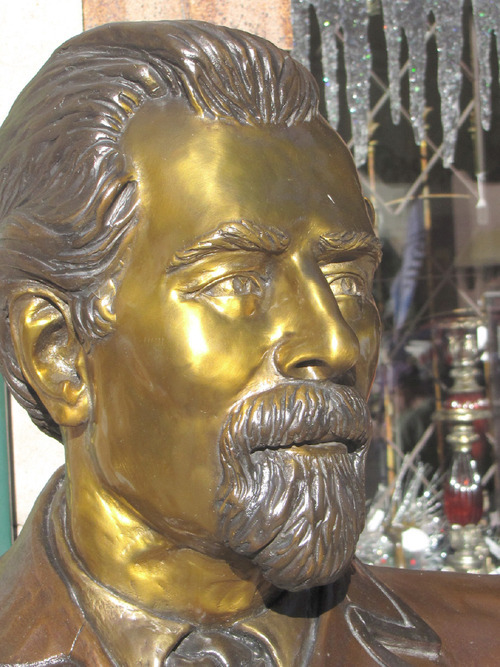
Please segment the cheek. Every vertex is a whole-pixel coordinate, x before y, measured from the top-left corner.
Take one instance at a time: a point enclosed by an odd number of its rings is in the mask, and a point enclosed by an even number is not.
[[[371,300],[357,299],[346,299],[340,306],[343,317],[355,333],[358,339],[360,348],[360,358],[356,366],[356,385],[363,395],[368,396],[372,385],[378,361],[381,327],[378,310]]]
[[[192,300],[183,302],[172,300],[163,313],[163,326],[165,345],[165,356],[162,362],[166,367],[170,384],[175,388],[174,399],[184,403],[200,402],[209,411],[216,401],[223,399],[230,401],[247,383],[261,361],[265,351],[264,337],[259,334],[259,327],[255,319],[245,318],[239,321],[238,326],[225,315],[205,303]]]

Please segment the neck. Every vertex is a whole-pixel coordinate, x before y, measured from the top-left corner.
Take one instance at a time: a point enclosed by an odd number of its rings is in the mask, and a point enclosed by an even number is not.
[[[67,447],[69,472],[67,486],[68,524],[73,547],[91,575],[131,601],[156,613],[168,614],[192,623],[228,622],[255,613],[280,592],[263,579],[260,570],[247,559],[230,555],[227,559],[212,556],[159,533],[150,527],[140,515],[121,498],[110,491],[105,490],[96,475],[86,453],[88,449],[83,443]]]

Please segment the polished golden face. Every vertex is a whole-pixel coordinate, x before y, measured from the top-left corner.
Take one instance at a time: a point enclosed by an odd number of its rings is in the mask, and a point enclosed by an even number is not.
[[[342,142],[322,120],[293,127],[251,127],[200,118],[180,104],[144,107],[134,118],[123,139],[123,148],[139,184],[140,221],[115,301],[116,323],[113,333],[95,345],[90,362],[91,384],[94,388],[95,464],[102,483],[127,501],[152,527],[187,544],[201,544],[216,554],[217,513],[215,500],[221,476],[218,436],[231,406],[245,396],[290,380],[350,384],[367,397],[376,365],[379,340],[379,318],[370,293],[374,269],[373,232],[351,158]]]

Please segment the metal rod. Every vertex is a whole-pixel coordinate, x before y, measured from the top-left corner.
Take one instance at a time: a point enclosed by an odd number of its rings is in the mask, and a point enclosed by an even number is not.
[[[431,205],[429,199],[427,144],[425,140],[420,144],[420,156],[421,172],[424,176],[422,180],[423,208],[424,224],[426,248],[426,273],[427,291],[429,298],[429,311],[432,323],[435,313],[434,291],[432,265],[432,220]],[[435,404],[436,411],[440,411],[442,406],[442,392],[439,374],[439,362],[437,348],[437,338],[435,328],[431,323],[431,336],[432,344],[431,351],[432,370],[434,386]],[[438,456],[439,463],[443,466],[444,458],[444,440],[442,426],[438,421],[436,429]]]
[[[473,75],[474,107],[474,112],[471,117],[472,121],[472,127],[475,155],[475,167],[478,191],[478,200],[476,206],[478,210],[483,209],[486,211],[487,203],[484,194],[484,186],[486,179],[485,154],[484,147],[484,136],[483,129],[481,125],[481,102],[479,86],[480,74],[477,46],[477,40],[472,19],[471,17],[469,29],[470,38]],[[484,216],[478,215],[478,224],[487,222],[487,215]]]

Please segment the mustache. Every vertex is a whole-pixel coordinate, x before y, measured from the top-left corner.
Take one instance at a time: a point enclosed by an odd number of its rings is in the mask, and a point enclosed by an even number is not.
[[[264,450],[323,443],[344,444],[350,454],[366,448],[371,436],[371,416],[366,402],[355,388],[328,382],[322,383],[303,381],[299,383],[288,382],[246,397],[231,408],[223,430],[230,440],[246,447],[248,453]]]

